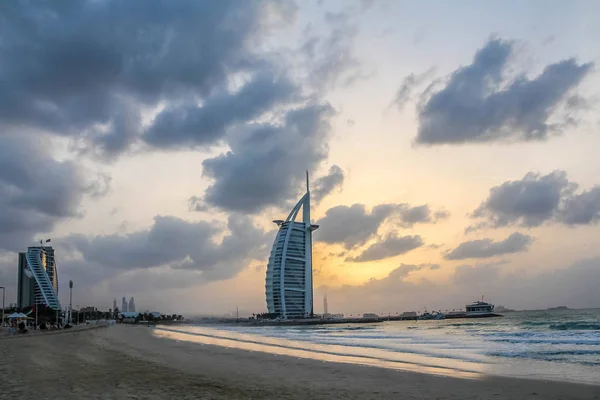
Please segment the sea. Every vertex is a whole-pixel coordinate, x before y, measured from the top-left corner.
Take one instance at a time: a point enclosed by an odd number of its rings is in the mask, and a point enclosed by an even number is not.
[[[369,324],[346,324],[303,326],[243,326],[235,324],[213,325],[182,325],[157,327],[154,334],[170,339],[223,346],[317,360],[350,363],[476,379],[491,375],[600,384],[600,309],[560,310],[510,312],[499,318],[416,321],[392,321]]]

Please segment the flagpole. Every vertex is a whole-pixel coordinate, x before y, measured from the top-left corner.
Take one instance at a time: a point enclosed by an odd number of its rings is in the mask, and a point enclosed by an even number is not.
[[[68,322],[71,326],[72,324],[72,294],[73,282],[71,279],[69,282],[70,295],[69,298],[69,305]]]

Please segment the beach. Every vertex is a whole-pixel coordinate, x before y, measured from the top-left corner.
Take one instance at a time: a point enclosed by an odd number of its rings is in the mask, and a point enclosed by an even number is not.
[[[239,399],[277,398],[286,399],[378,399],[393,398],[416,399],[600,399],[600,386],[581,384],[484,376],[474,379],[466,379],[343,363],[329,362],[193,343],[162,338],[153,334],[153,327],[113,325],[105,328],[0,340],[0,375],[2,379],[0,398],[39,399],[41,395],[46,399]]]

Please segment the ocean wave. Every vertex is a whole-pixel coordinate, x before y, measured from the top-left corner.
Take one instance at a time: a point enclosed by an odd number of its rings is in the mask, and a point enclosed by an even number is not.
[[[374,335],[370,334],[366,335],[339,335],[315,335],[318,337],[328,338],[332,337],[342,339],[395,339],[410,340],[415,336],[401,335],[394,335],[384,334]]]
[[[492,338],[488,340],[495,342],[501,343],[522,344],[535,344],[558,345],[581,345],[596,346],[600,346],[600,338],[592,338],[588,340],[575,339],[571,340],[567,339],[555,339],[551,338],[543,339],[535,339],[503,338],[498,338],[496,339]]]
[[[509,332],[495,331],[491,332],[482,332],[478,334],[478,336],[487,337],[492,337],[490,338],[497,337],[539,337],[540,332],[525,331],[515,331]]]
[[[520,323],[517,325],[524,326],[546,326],[554,323],[557,321],[524,321]]]
[[[548,368],[568,374],[592,373],[600,368],[600,311],[572,315],[568,318],[552,315],[535,315],[515,314],[502,319],[478,320],[415,321],[393,322],[375,325],[285,326],[257,327],[227,326],[217,327],[223,332],[214,332],[215,336],[234,336],[230,340],[267,345],[266,352],[270,348],[279,347],[295,349],[314,350],[318,353],[350,356],[357,355],[383,360],[413,360],[418,363],[439,365],[474,364],[509,366],[528,368]],[[225,332],[244,334],[239,338]]]
[[[356,331],[373,330],[377,329],[377,327],[373,325],[363,325],[359,326],[346,326],[330,327],[321,329],[317,329],[317,331],[329,331],[333,332],[340,331]]]
[[[380,345],[369,343],[348,343],[333,341],[320,341],[315,344],[340,346],[350,348],[373,349],[384,350],[393,353],[402,353],[419,355],[429,357],[441,358],[475,362],[481,362],[482,360],[481,356],[479,357],[475,354],[469,354],[465,352],[460,354],[450,354],[442,350],[450,350],[456,353],[465,348],[459,348],[455,347],[450,344],[446,347],[442,348],[439,347],[426,349],[422,347],[411,347],[417,343],[413,343],[402,346],[384,345]],[[430,342],[422,342],[421,345],[430,345]]]
[[[578,364],[589,366],[600,366],[600,361],[579,361]]]
[[[571,364],[579,364],[592,366],[595,365],[600,365],[600,359],[598,359],[600,352],[599,350],[580,349],[572,349],[570,350],[542,351],[512,351],[508,350],[502,351],[490,351],[485,354],[489,356],[505,358],[515,358],[537,360],[551,362],[563,362]],[[592,360],[586,359],[586,355],[588,359],[591,355]]]
[[[447,327],[455,327],[472,326],[483,326],[483,324],[482,323],[470,322],[467,322],[463,323],[454,323],[446,324]]]
[[[589,322],[578,321],[574,322],[569,322],[553,324],[549,326],[549,329],[554,330],[600,330],[600,323],[596,322]]]
[[[591,350],[587,349],[574,349],[570,350],[562,350],[542,351],[538,352],[538,354],[550,356],[569,355],[600,355],[600,350],[595,349]]]

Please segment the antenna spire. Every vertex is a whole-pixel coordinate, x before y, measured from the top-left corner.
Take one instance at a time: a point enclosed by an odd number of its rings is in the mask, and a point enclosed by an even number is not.
[[[309,174],[307,169],[306,171],[306,184],[307,192],[309,192]]]

